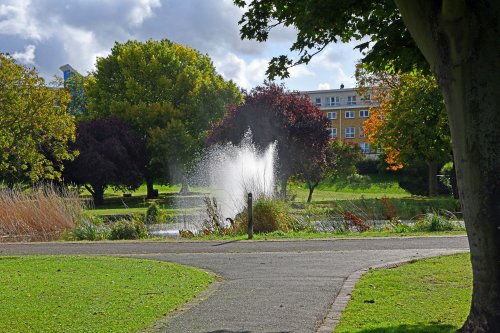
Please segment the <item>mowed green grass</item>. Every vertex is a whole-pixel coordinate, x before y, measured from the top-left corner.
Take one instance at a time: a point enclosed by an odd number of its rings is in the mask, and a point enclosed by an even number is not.
[[[344,179],[341,179],[332,184],[330,181],[324,181],[320,183],[313,193],[312,202],[334,200],[344,200],[366,198],[382,198],[380,197],[396,198],[409,197],[411,194],[399,186],[395,177],[388,175],[371,175],[366,177],[360,182],[350,182]],[[289,194],[296,194],[296,201],[306,201],[309,193],[308,187],[303,183],[290,183]]]
[[[334,333],[350,332],[367,333],[442,333],[455,332],[465,320],[469,311],[472,292],[472,274],[469,253],[422,260],[408,265],[390,269],[384,269],[371,271],[362,276],[355,288],[350,301]]]
[[[62,256],[26,256],[24,257],[0,257],[0,332],[136,332],[149,326],[159,319],[194,297],[215,280],[212,275],[194,268],[169,263],[138,259],[98,257]]]

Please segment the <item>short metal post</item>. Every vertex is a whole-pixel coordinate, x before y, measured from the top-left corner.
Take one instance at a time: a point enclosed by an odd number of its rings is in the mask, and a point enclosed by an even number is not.
[[[248,215],[248,232],[247,230],[248,235],[248,239],[252,239],[253,237],[253,210],[252,197],[252,193],[248,193],[247,207]]]

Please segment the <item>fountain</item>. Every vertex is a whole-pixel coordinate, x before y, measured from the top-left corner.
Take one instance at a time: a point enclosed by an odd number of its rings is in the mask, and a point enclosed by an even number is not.
[[[209,149],[203,163],[201,171],[206,174],[210,191],[210,195],[216,199],[220,207],[221,213],[224,218],[228,217],[233,218],[246,207],[247,193],[252,193],[255,201],[262,197],[269,197],[273,195],[275,190],[275,160],[276,144],[271,144],[262,153],[252,144],[251,133],[247,132],[239,145],[227,144],[213,147]]]
[[[230,143],[215,145],[207,149],[199,160],[189,180],[189,184],[201,185],[209,192],[207,196],[216,199],[221,219],[233,218],[245,208],[247,200],[247,193],[251,192],[255,201],[262,197],[272,197],[275,192],[275,171],[276,143],[271,144],[261,152],[252,142],[251,132],[247,131],[239,145],[234,145]],[[179,200],[174,203],[180,211],[184,211],[174,224],[157,226],[152,232],[153,235],[165,237],[179,236],[179,230],[189,230],[195,233],[199,231],[203,220],[207,218],[205,208],[197,213],[193,212],[192,201],[190,206],[183,200]]]

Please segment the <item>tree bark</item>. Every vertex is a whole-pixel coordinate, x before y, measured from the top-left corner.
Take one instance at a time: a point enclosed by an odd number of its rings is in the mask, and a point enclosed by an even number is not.
[[[287,188],[288,178],[290,178],[286,175],[283,175],[281,178],[281,194],[280,192],[281,197],[285,200],[287,200],[287,196],[286,198],[287,192]]]
[[[428,171],[428,195],[432,197],[433,196],[437,196],[438,192],[437,173],[437,166],[435,162],[431,161],[427,161]]]
[[[147,196],[147,199],[153,199],[157,198],[158,194],[156,190],[154,188],[154,183],[152,178],[148,177],[146,177]]]
[[[184,177],[183,180],[181,183],[181,188],[179,192],[179,194],[183,194],[184,195],[189,194],[189,186],[186,179]]]
[[[309,189],[309,193],[307,201],[309,204],[312,200],[312,196],[315,189],[319,183],[317,182],[309,182],[308,180],[307,184]]]
[[[447,108],[453,145],[454,158],[458,186],[470,248],[473,273],[473,293],[470,313],[460,332],[500,332],[500,153],[498,148],[500,141],[500,99],[498,95],[500,91],[500,1],[487,1],[467,2],[463,0],[421,1],[396,0],[406,25],[437,77]]]
[[[91,193],[93,200],[95,206],[99,206],[103,204],[104,202],[104,193],[105,187],[101,185],[93,185],[89,186],[88,184],[84,185],[87,190]]]
[[[452,192],[453,198],[458,200],[459,198],[459,194],[457,181],[455,165],[453,163],[453,167],[450,174],[450,183],[452,188]]]

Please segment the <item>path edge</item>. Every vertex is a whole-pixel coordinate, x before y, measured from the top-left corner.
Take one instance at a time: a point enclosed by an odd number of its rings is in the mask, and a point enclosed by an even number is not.
[[[175,310],[169,313],[165,316],[161,318],[143,330],[139,331],[139,333],[156,333],[165,332],[165,330],[172,320],[186,313],[186,312],[200,304],[220,289],[225,280],[219,275],[205,269],[202,270],[212,275],[216,279],[209,286],[194,298],[186,303],[180,306]]]

